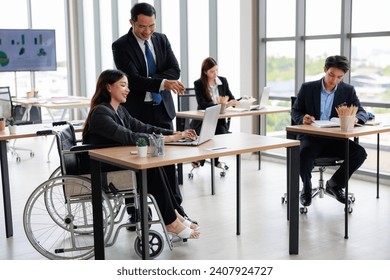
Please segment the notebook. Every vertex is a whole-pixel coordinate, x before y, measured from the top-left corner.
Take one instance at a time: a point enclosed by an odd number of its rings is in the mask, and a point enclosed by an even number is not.
[[[336,118],[333,118],[329,120],[316,120],[311,123],[312,126],[321,127],[319,128],[335,127],[339,127],[340,125],[340,124],[339,120],[336,120]]]
[[[221,105],[219,104],[214,106],[206,108],[203,119],[200,132],[198,136],[195,140],[191,139],[182,139],[178,141],[174,142],[166,142],[165,145],[176,145],[193,146],[197,146],[213,138],[214,137],[216,128],[220,111]]]
[[[245,104],[245,101],[242,101],[241,104],[235,107],[229,107],[225,110],[228,111],[233,111],[239,112],[253,110],[257,110],[264,109],[267,105],[269,98],[270,91],[270,87],[265,87],[264,86],[263,91],[260,97],[260,101],[258,105]]]

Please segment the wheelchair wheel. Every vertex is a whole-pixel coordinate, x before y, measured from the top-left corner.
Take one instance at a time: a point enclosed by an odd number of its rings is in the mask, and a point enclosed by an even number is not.
[[[30,196],[25,206],[23,217],[23,224],[27,238],[35,249],[44,256],[50,259],[88,259],[92,257],[94,253],[93,225],[91,183],[89,179],[78,176],[59,176],[50,179],[38,186]],[[111,205],[106,195],[102,192],[103,222],[104,234],[106,244],[112,233],[114,224]]]
[[[62,175],[61,167],[60,166],[56,168],[52,173],[49,178],[49,179],[57,177]]]
[[[160,233],[154,230],[150,230],[149,233],[149,252],[150,258],[155,258],[159,256],[163,250],[164,246],[164,242],[163,238]],[[140,236],[137,236],[136,241],[135,239],[134,247],[135,251],[140,258],[142,258],[142,241]]]

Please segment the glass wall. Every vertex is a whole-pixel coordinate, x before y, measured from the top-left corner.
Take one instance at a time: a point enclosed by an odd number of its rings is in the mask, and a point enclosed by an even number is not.
[[[272,104],[286,104],[290,96],[295,95],[303,82],[320,79],[324,74],[324,61],[328,55],[341,54],[347,56],[351,64],[351,69],[344,80],[355,86],[358,95],[366,110],[375,115],[377,119],[390,123],[390,51],[388,47],[390,43],[390,24],[386,17],[390,7],[390,2],[385,0],[366,1],[362,0],[347,0],[343,1],[335,0],[326,1],[306,0],[291,1],[285,0],[261,0],[262,7],[266,6],[266,11],[259,9],[259,18],[266,17],[266,35],[260,36],[258,41],[265,42],[266,50],[266,74],[265,81],[261,74],[259,84],[264,83],[271,87],[271,95],[273,99]],[[375,150],[376,136],[361,137],[360,143],[365,146],[369,156],[362,168],[371,171],[375,171],[376,165],[376,155]],[[286,135],[281,123],[288,123],[289,116],[277,115],[267,119],[267,134],[272,135]],[[381,139],[381,157],[387,158],[390,145],[390,138],[389,134],[382,134]],[[381,164],[381,169],[385,174],[390,174],[390,165]],[[278,7],[284,7],[283,11]]]

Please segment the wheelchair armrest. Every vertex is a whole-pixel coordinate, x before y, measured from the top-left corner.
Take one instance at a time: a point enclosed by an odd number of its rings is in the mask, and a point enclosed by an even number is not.
[[[40,130],[42,131],[37,131],[36,134],[37,136],[41,136],[52,135],[54,134],[54,131],[52,130]]]
[[[86,151],[96,149],[106,148],[111,147],[120,146],[118,145],[111,145],[113,144],[108,145],[104,145],[86,144],[82,144],[80,145],[74,146],[69,150],[73,152],[74,151],[78,152],[81,151]]]
[[[68,122],[66,121],[60,121],[56,122],[54,122],[53,121],[52,126],[59,126],[68,124]]]

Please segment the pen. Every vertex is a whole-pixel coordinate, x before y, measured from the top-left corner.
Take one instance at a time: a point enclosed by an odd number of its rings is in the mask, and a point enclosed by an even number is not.
[[[210,148],[210,150],[216,150],[225,149],[228,147],[212,147],[214,148]]]

